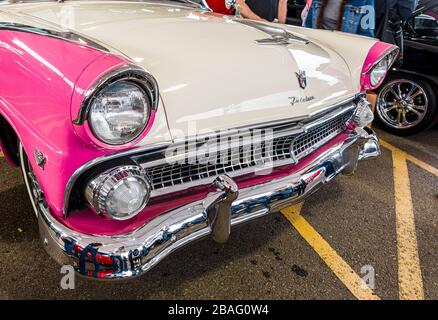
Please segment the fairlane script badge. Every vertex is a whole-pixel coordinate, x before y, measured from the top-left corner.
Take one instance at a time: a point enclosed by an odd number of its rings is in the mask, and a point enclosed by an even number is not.
[[[288,98],[290,102],[291,106],[294,106],[295,104],[304,103],[314,100],[315,98],[316,97],[312,96],[299,97],[292,96]]]
[[[298,79],[299,84],[302,89],[305,89],[307,85],[307,79],[305,71],[304,71],[295,72],[295,73]]]

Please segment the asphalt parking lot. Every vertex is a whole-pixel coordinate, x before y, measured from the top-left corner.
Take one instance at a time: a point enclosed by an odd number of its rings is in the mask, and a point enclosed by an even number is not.
[[[399,138],[377,131],[383,140],[382,156],[377,160],[361,163],[355,177],[342,176],[307,200],[302,207],[298,205],[234,230],[229,242],[224,247],[206,239],[181,249],[146,275],[136,279],[123,282],[107,283],[92,281],[77,277],[75,290],[63,290],[60,286],[61,275],[59,266],[47,256],[39,241],[38,229],[18,168],[8,168],[4,160],[0,157],[0,299],[309,299],[438,299],[438,127],[423,134],[409,138]],[[362,284],[365,278],[373,289]]]

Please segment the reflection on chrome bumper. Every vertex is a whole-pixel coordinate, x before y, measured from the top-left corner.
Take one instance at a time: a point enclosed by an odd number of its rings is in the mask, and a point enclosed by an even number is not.
[[[131,234],[108,237],[81,234],[66,227],[54,219],[44,207],[40,207],[39,224],[42,241],[50,255],[61,264],[73,264],[82,275],[106,279],[127,278],[136,276],[149,270],[176,249],[210,234],[216,242],[227,242],[232,226],[249,221],[303,200],[307,196],[342,172],[348,174],[354,173],[358,161],[376,157],[380,154],[379,141],[371,129],[357,129],[345,141],[319,155],[314,161],[298,172],[288,176],[239,190],[235,182],[227,175],[220,175],[212,182],[211,191],[206,198],[175,209],[159,216]]]

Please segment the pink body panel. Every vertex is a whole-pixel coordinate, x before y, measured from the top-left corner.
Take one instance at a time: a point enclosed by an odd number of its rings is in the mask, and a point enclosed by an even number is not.
[[[72,124],[71,110],[77,111],[80,97],[88,87],[104,73],[127,62],[121,58],[98,50],[67,41],[24,32],[1,30],[0,35],[0,54],[2,66],[0,70],[0,113],[14,129],[23,145],[42,187],[54,216],[59,218],[62,214],[65,187],[69,179],[78,168],[95,158],[117,152],[110,148],[98,147],[80,135],[81,130],[86,130],[83,126],[78,129]],[[37,166],[33,155],[36,148],[48,158],[44,171]],[[130,145],[124,149],[134,147]]]
[[[372,86],[370,82],[370,77],[366,74],[373,66],[376,62],[390,50],[395,47],[394,45],[384,42],[379,41],[374,44],[368,53],[363,66],[361,76],[361,81],[362,91],[375,89],[380,86],[381,82],[376,86]]]

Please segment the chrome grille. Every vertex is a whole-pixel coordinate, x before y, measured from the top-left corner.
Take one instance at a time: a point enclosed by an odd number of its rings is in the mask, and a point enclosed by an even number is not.
[[[258,146],[249,146],[249,148],[240,147],[239,150],[229,150],[224,154],[217,156],[216,163],[200,164],[182,164],[162,165],[147,169],[147,172],[152,183],[152,189],[155,190],[176,185],[199,180],[216,176],[220,174],[236,172],[262,164],[262,162],[275,161],[287,159],[291,158],[290,149],[290,144],[285,143],[281,140],[273,142],[272,152],[269,152],[267,147],[263,143]]]
[[[251,145],[232,150],[226,150],[218,155],[215,162],[210,160],[208,164],[195,163],[195,164],[188,163],[162,164],[155,166],[146,168],[146,172],[151,181],[152,189],[155,190],[166,188],[214,177],[224,173],[234,176],[244,174],[245,170],[252,170],[263,163],[270,162],[274,165],[282,161],[288,163],[293,163],[305,157],[336,136],[344,130],[346,119],[351,116],[352,112],[350,111],[329,119],[318,126],[312,127],[306,132],[298,135],[289,135],[277,137],[273,139],[270,146],[267,146],[263,143],[256,145]]]

